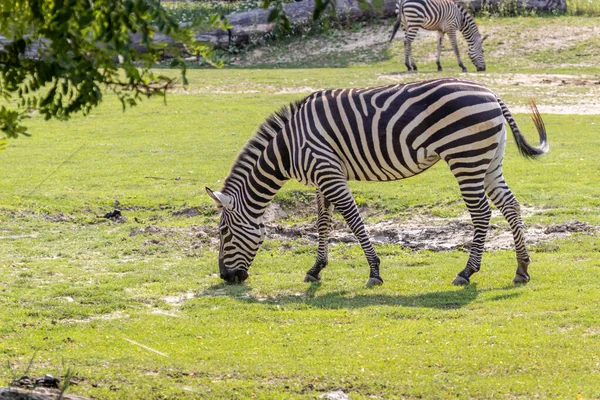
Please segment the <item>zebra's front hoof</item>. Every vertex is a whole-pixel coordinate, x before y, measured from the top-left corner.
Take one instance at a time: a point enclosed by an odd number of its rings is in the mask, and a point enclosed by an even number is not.
[[[458,286],[464,286],[469,285],[470,281],[469,279],[459,275],[457,275],[452,282],[453,285]]]
[[[321,278],[320,275],[317,275],[316,277],[312,275],[307,273],[305,277],[304,282],[309,283],[319,282]]]
[[[525,273],[524,274],[522,273],[517,272],[514,278],[513,279],[513,283],[516,284],[525,284],[529,282],[530,281],[530,277],[529,274]]]
[[[382,278],[378,277],[372,277],[367,281],[366,286],[369,287],[378,286],[383,284],[384,282]]]
[[[469,71],[465,68],[463,68],[462,71],[463,73],[467,73]]]

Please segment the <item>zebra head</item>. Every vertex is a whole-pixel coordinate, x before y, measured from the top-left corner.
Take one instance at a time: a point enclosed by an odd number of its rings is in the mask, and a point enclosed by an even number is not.
[[[468,51],[468,55],[472,62],[476,67],[478,72],[482,72],[486,70],[486,67],[484,55],[483,41],[488,37],[486,36],[482,38],[480,35],[474,35],[471,41],[469,41]]]
[[[221,218],[218,226],[220,239],[219,252],[219,263],[220,277],[224,280],[230,283],[240,283],[247,279],[249,275],[248,270],[258,250],[264,239],[265,233],[265,229],[264,224],[244,215],[243,211],[240,207],[236,207],[235,200],[232,196],[206,188],[207,193],[213,199],[221,213]]]

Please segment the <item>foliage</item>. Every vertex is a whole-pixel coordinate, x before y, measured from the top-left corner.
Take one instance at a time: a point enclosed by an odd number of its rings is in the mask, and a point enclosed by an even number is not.
[[[4,36],[3,47],[0,51],[0,94],[9,105],[0,107],[0,129],[8,137],[14,138],[27,132],[22,123],[34,109],[46,118],[68,119],[72,114],[79,112],[86,114],[100,103],[105,88],[117,94],[123,108],[135,105],[141,98],[164,94],[176,83],[173,78],[155,74],[150,67],[166,54],[172,57],[171,67],[180,67],[182,80],[185,84],[185,68],[182,49],[175,45],[155,44],[152,39],[155,33],[161,33],[184,45],[186,51],[210,58],[211,48],[193,38],[192,27],[181,28],[176,20],[155,0],[27,0],[23,1],[1,0],[0,5],[0,33]],[[212,16],[195,22],[197,26],[210,27],[221,26],[218,17]],[[132,35],[139,35],[142,49],[134,47]]]
[[[192,2],[186,1],[166,2],[162,4],[172,17],[179,22],[184,23],[192,22],[200,18],[216,14],[223,16],[231,13],[248,11],[253,9],[260,8],[263,3],[259,0],[246,0],[234,2],[224,2],[202,1]]]
[[[567,0],[567,13],[570,15],[579,15],[592,17],[596,17],[600,16],[600,2],[597,0]]]

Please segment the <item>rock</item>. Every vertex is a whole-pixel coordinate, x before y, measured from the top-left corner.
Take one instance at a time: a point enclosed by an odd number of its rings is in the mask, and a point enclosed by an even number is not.
[[[57,389],[37,388],[33,390],[30,390],[15,388],[0,387],[0,400],[58,400],[60,397],[60,391]],[[61,400],[91,400],[88,398],[70,394],[63,394]]]

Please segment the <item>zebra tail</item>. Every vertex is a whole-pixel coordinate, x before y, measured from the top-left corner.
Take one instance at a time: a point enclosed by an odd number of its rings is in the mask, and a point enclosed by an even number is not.
[[[389,41],[392,42],[392,41],[400,26],[400,20],[399,17],[397,21],[394,25],[391,37]]]
[[[533,99],[530,99],[529,103],[530,109],[530,115],[537,129],[540,140],[539,146],[535,147],[529,144],[519,129],[517,124],[504,102],[498,98],[498,100],[505,118],[512,131],[516,144],[521,155],[527,158],[536,158],[549,152],[549,145],[547,141],[547,136],[544,123],[537,107]]]

